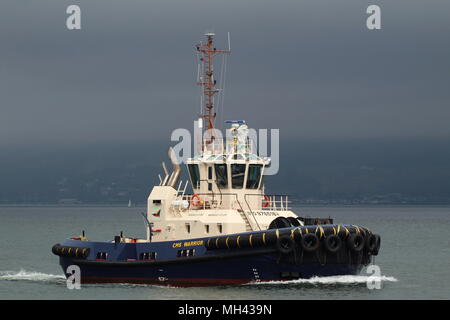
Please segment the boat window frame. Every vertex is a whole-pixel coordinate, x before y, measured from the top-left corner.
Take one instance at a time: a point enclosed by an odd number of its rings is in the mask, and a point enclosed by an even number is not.
[[[260,180],[258,185],[258,189],[261,189],[263,185],[264,181],[266,164],[263,164],[262,170],[261,173]]]
[[[196,189],[200,188],[200,184],[201,180],[199,164],[193,163],[189,163],[187,164],[188,168],[189,178],[190,178],[191,184],[194,189]],[[196,168],[193,170],[197,172],[194,173],[197,175],[197,179],[194,184],[194,179],[193,173],[191,170],[191,168]]]
[[[244,189],[245,187],[246,177],[247,171],[247,167],[246,163],[230,163],[231,188],[234,189]],[[243,167],[244,169],[242,178],[242,182],[240,187],[237,187],[237,183],[236,185],[234,181],[237,178],[233,178],[233,168],[238,166]],[[241,179],[240,177],[239,179]]]
[[[263,169],[264,165],[259,163],[256,163],[252,164],[248,164],[247,172],[246,176],[246,180],[245,185],[246,189],[255,190],[259,189],[261,178],[263,174]],[[250,187],[249,185],[251,169],[256,167],[260,169],[259,170],[258,176],[253,179],[252,184],[255,187]]]
[[[214,163],[215,181],[219,189],[225,189],[229,188],[229,185],[230,181],[228,175],[229,171],[227,163],[223,162],[219,162],[221,163]],[[217,169],[219,166],[223,166],[225,169],[224,175],[218,174]],[[223,180],[226,183],[222,184],[219,183],[219,179]]]

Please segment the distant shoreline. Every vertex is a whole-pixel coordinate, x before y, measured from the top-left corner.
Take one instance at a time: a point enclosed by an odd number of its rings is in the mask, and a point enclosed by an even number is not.
[[[344,203],[305,203],[299,202],[292,205],[293,208],[304,207],[372,207],[380,207],[393,206],[398,207],[405,206],[403,207],[414,206],[450,206],[450,202],[431,202],[417,203],[413,202],[409,203]],[[91,207],[106,207],[129,208],[129,209],[136,208],[146,208],[147,205],[144,203],[133,205],[130,207],[126,204],[103,203],[81,204],[75,204],[71,205],[67,204],[32,204],[0,204],[0,208],[3,207],[47,207],[64,208]]]

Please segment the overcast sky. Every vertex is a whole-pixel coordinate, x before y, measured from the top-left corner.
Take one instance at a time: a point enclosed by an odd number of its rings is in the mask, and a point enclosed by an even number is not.
[[[193,45],[203,39],[204,32],[212,30],[217,34],[217,48],[227,48],[227,32],[231,33],[231,55],[228,59],[225,105],[221,119],[246,119],[253,128],[280,128],[280,137],[321,137],[418,137],[429,136],[450,137],[450,1],[398,0],[394,1],[338,0],[251,1],[239,0],[204,1],[96,0],[0,0],[0,145],[101,142],[106,141],[168,140],[172,130],[181,127],[190,128],[199,108],[199,89],[195,83],[197,68]],[[77,3],[82,9],[82,31],[66,30],[66,7]],[[371,31],[366,28],[366,9],[369,4],[378,4],[382,11],[382,30]]]

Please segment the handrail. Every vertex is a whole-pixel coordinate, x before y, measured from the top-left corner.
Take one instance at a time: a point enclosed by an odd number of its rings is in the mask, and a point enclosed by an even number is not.
[[[248,219],[246,214],[245,213],[245,212],[242,207],[239,200],[237,199],[236,198],[237,203],[238,203],[243,215],[244,216],[246,221],[249,223],[250,227],[251,227],[250,221]],[[261,230],[261,229],[257,223],[259,229]]]
[[[244,152],[247,153],[252,153],[254,148],[253,140],[249,139],[243,143],[241,143],[232,139],[221,138],[223,139],[217,139],[212,142],[208,140],[203,141],[202,146],[202,152],[209,152],[213,155],[226,154],[231,154],[235,153],[235,148],[237,147],[240,149],[238,153]]]
[[[220,192],[220,201],[221,205],[223,201],[223,196],[227,196],[231,195],[235,197],[236,201],[238,198],[238,197],[237,193],[224,193]],[[210,193],[212,192],[208,193],[195,193],[196,195],[201,196],[211,196],[212,194],[213,199],[211,200],[214,200],[214,193]],[[183,196],[188,198],[184,200],[189,200],[189,196],[190,198],[193,194],[191,195],[187,195]],[[207,209],[205,207],[205,202],[203,205],[203,209]]]
[[[274,194],[272,195],[268,195],[270,200],[271,206],[266,208],[262,208],[263,211],[268,209],[286,211],[290,209],[289,204],[293,202],[288,200],[289,195],[284,194]],[[224,193],[219,189],[219,194],[210,192],[204,193],[196,193],[196,195],[201,196],[210,196],[212,201],[216,200],[218,197],[220,201],[217,208],[221,208],[223,204],[224,198],[226,196],[233,196],[235,201],[237,201],[240,206],[239,198],[237,193]],[[248,209],[252,214],[254,216],[250,205],[247,199],[247,196],[255,196],[264,197],[264,194],[250,194],[246,193],[248,194],[244,194],[244,200],[246,204]],[[183,195],[181,200],[188,200],[190,205],[191,203],[190,201],[193,194],[189,195]],[[202,206],[196,209],[191,208],[187,208],[187,210],[197,210],[206,209],[206,202],[204,202]],[[259,226],[257,221],[255,217],[254,218],[255,221],[259,228]],[[280,200],[273,199],[280,196]],[[281,206],[277,207],[277,202]]]
[[[254,214],[253,213],[249,204],[246,197],[247,194],[245,194],[244,197],[244,199],[250,212],[252,216],[255,221],[256,225],[258,226],[259,230],[262,230]]]
[[[224,193],[220,192],[221,200],[222,203],[222,196],[225,195],[231,195],[235,197],[235,200],[238,204],[245,218],[250,225],[251,226],[250,222],[239,200],[238,199],[238,194],[236,193]],[[256,218],[253,214],[250,207],[249,207],[247,202],[247,205],[256,223],[256,224],[260,231],[261,229],[261,228],[258,223]],[[198,193],[196,194],[200,196],[203,195],[212,195],[209,193]],[[203,210],[205,210],[205,201],[203,204]],[[193,195],[191,195],[186,195],[186,197],[189,197]],[[214,196],[213,194],[213,198],[214,200]]]
[[[246,200],[247,196],[257,196],[261,197],[268,196],[270,201],[271,205],[270,209],[277,209],[276,204],[278,201],[280,204],[280,210],[285,211],[289,210],[289,203],[291,203],[292,202],[288,200],[289,195],[283,194],[279,194],[265,195],[261,193],[262,194],[245,194],[244,196],[244,200],[245,198]],[[273,199],[280,196],[280,200],[275,200]],[[283,200],[283,197],[285,197],[285,200]],[[262,208],[263,210],[268,208]]]

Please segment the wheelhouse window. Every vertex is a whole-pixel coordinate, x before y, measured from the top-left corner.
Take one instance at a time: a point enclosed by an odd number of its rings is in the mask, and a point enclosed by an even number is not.
[[[225,164],[216,164],[214,165],[216,177],[216,182],[219,188],[224,189],[222,188],[227,188],[228,184],[227,171],[227,165]]]
[[[231,167],[232,184],[232,188],[237,189],[242,189],[245,175],[245,169],[246,165],[244,164],[232,164]]]
[[[189,164],[188,167],[190,177],[194,188],[198,188],[199,184],[200,178],[199,168],[197,164]]]
[[[250,164],[249,166],[247,180],[246,184],[246,188],[251,189],[257,189],[259,184],[260,179],[262,170],[262,165],[258,164]]]

